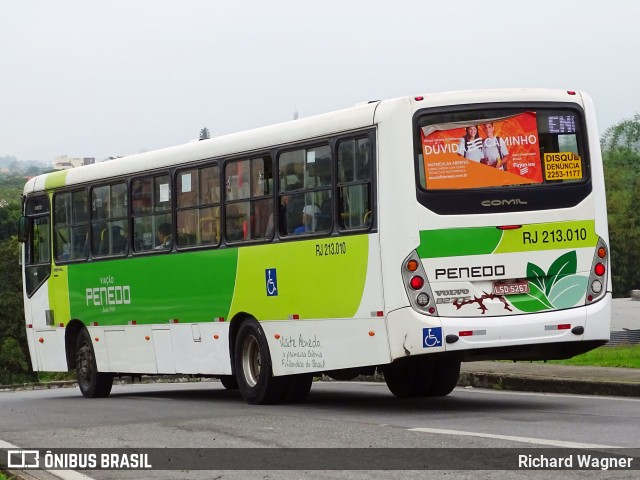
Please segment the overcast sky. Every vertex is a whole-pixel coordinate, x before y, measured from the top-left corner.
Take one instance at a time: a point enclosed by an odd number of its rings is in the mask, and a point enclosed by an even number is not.
[[[0,0],[0,156],[12,155],[21,160],[51,161],[56,155],[103,158],[182,144],[197,137],[201,128],[208,127],[213,136],[290,120],[297,109],[301,117],[348,107],[363,101],[449,90],[510,87],[546,87],[588,91],[595,101],[601,134],[608,127],[640,111],[640,27],[640,0],[454,0],[325,0],[314,2],[303,0],[111,0],[107,2],[72,0]]]

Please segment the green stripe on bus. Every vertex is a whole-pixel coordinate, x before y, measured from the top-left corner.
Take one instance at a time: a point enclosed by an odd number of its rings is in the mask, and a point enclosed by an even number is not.
[[[420,231],[420,244],[416,251],[421,258],[437,258],[444,257],[489,254],[495,250],[499,243],[503,232],[494,227],[480,227],[478,228],[459,228],[435,230]]]
[[[319,318],[348,318],[355,315],[360,305],[367,275],[369,244],[368,235],[353,235],[328,239],[320,239],[169,254],[160,253],[137,257],[68,265],[68,278],[70,309],[69,317],[78,319],[87,324],[97,322],[101,325],[125,325],[132,321],[138,324],[161,324],[176,319],[181,323],[206,322],[216,321],[221,317],[228,321],[239,313],[247,313],[261,320],[286,320],[297,314],[300,319]],[[277,295],[267,295],[266,272],[274,268],[278,288]]]
[[[293,315],[298,315],[300,319],[321,318],[346,318],[354,316],[361,301],[367,274],[369,244],[367,234],[264,245],[240,249],[238,275],[230,316],[242,311],[250,311],[260,319],[287,319]],[[271,269],[277,281],[277,291],[272,295],[267,294],[266,271]]]
[[[61,170],[47,174],[45,181],[45,189],[53,189],[61,187],[65,185],[66,181],[66,177],[68,173],[69,169]]]
[[[595,220],[585,220],[583,221],[573,221],[537,224],[524,225],[518,229],[504,231],[504,236],[494,253],[524,252],[533,251],[563,249],[574,249],[588,247],[595,247],[598,241],[598,236],[595,232]]]
[[[421,258],[432,258],[475,255],[497,253],[505,253],[593,247],[598,243],[598,236],[595,231],[595,220],[584,220],[524,225],[520,228],[509,230],[502,230],[492,227],[464,228],[420,231],[420,244],[416,251]]]

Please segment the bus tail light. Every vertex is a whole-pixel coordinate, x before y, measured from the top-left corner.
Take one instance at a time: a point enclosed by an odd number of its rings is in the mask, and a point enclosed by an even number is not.
[[[591,268],[587,291],[586,302],[587,305],[599,300],[605,295],[607,284],[607,271],[609,263],[608,252],[607,246],[601,237],[598,241]]]
[[[424,281],[422,277],[418,276],[415,276],[411,278],[410,283],[411,287],[415,290],[420,290],[424,284]]]
[[[404,285],[411,306],[418,312],[429,315],[437,316],[437,311],[433,294],[430,287],[424,268],[416,251],[413,251],[405,260],[402,265],[401,272]]]

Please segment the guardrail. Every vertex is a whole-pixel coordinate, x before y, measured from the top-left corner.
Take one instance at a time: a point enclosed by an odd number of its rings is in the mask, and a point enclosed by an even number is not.
[[[620,331],[612,331],[610,334],[610,341],[604,346],[608,346],[631,345],[640,344],[640,330],[631,330],[628,329]]]

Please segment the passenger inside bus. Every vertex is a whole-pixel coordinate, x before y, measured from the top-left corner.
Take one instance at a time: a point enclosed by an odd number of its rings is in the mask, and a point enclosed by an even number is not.
[[[158,243],[155,249],[157,250],[164,249],[168,249],[172,247],[171,224],[167,223],[162,223],[158,228],[157,235]]]
[[[302,215],[302,225],[298,227],[294,230],[294,234],[310,233],[316,231],[316,220],[318,216],[321,212],[319,207],[316,205],[307,205],[303,208]]]

